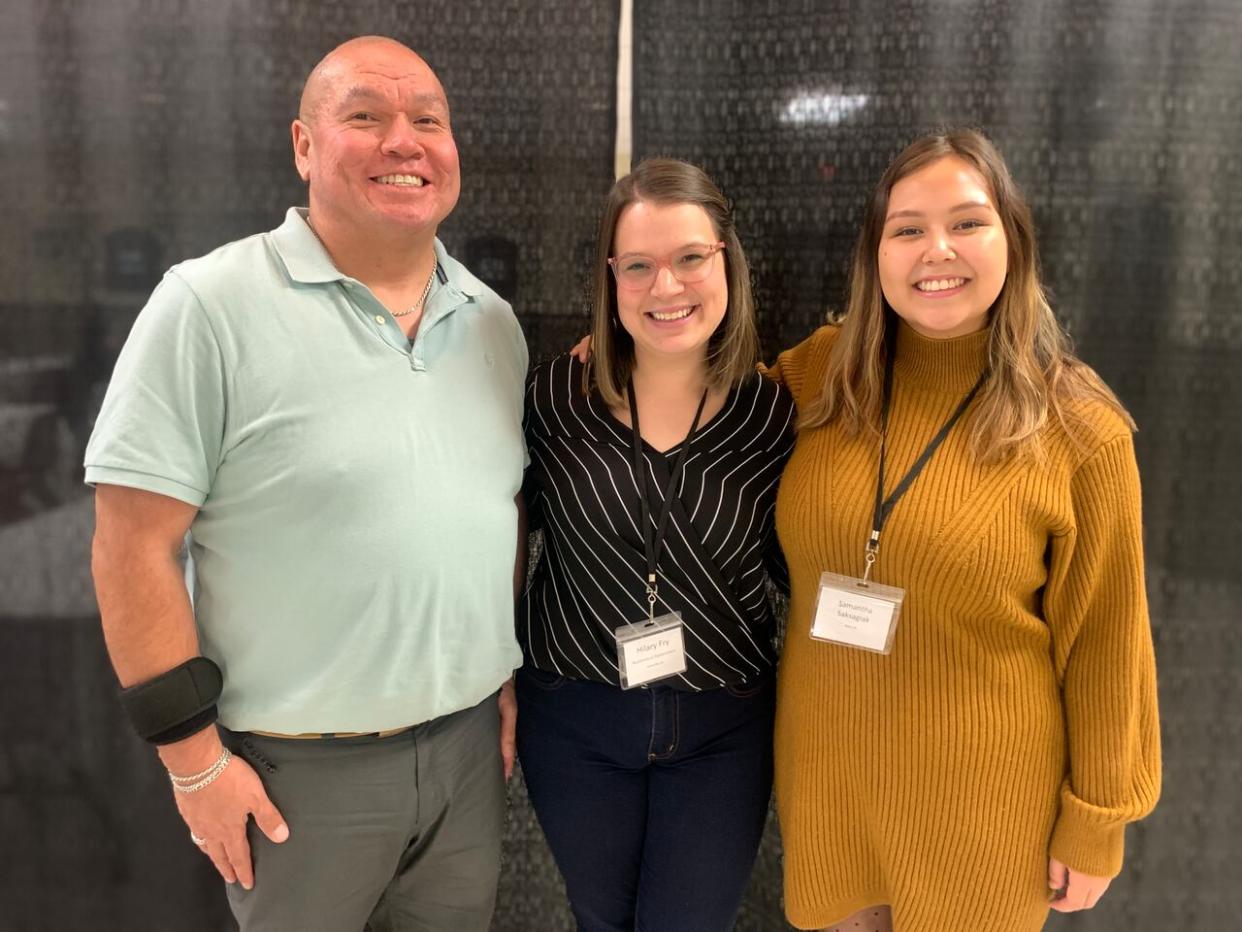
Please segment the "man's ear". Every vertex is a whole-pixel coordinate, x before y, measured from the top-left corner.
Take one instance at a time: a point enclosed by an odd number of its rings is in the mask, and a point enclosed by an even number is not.
[[[295,166],[299,175],[305,183],[310,181],[310,161],[311,135],[309,127],[299,119],[295,119],[291,126],[291,133]]]

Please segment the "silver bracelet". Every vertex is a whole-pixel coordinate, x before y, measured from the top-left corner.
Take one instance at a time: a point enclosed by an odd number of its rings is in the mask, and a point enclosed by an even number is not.
[[[214,782],[224,771],[227,767],[232,755],[229,749],[225,748],[219,758],[207,769],[199,773],[188,776],[178,776],[169,772],[169,779],[175,791],[187,794],[197,792]]]
[[[226,747],[219,758],[206,768],[198,773],[192,775],[184,776],[177,775],[168,770],[168,774],[172,782],[184,785],[196,782],[204,778],[214,770],[229,753]]]

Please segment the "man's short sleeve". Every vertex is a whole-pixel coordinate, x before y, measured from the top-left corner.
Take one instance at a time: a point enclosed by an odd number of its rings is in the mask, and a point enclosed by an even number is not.
[[[158,493],[200,507],[206,498],[220,460],[226,408],[223,358],[220,343],[196,294],[174,271],[167,273],[138,317],[120,355],[85,454],[86,481],[130,487]]]

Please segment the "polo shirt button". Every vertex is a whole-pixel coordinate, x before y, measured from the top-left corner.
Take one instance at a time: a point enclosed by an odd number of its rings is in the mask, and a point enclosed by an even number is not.
[[[382,324],[385,322],[385,318],[381,315],[375,315],[374,319],[378,324]]]

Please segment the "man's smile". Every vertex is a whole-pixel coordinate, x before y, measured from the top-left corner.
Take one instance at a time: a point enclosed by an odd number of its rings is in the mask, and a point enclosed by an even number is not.
[[[406,187],[422,187],[426,182],[421,176],[412,174],[386,174],[371,179],[379,184]]]

